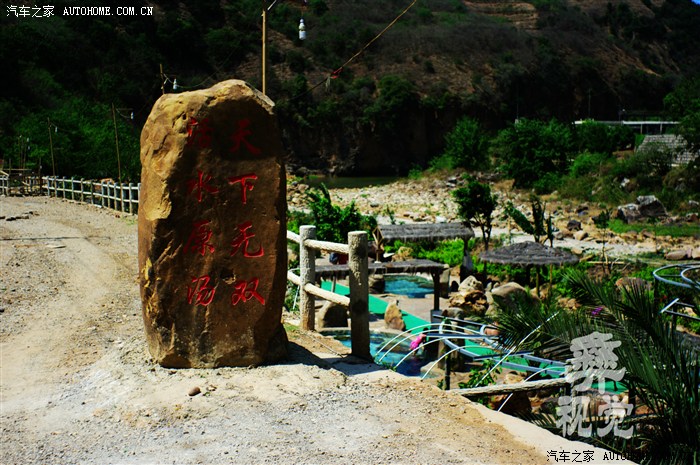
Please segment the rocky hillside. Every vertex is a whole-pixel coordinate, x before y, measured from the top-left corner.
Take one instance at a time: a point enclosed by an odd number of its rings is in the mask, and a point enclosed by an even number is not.
[[[700,52],[696,38],[700,25],[700,7],[689,0],[627,0],[613,3],[603,0],[430,0],[412,1],[336,0],[278,0],[268,13],[268,94],[277,103],[292,166],[329,170],[343,174],[404,173],[414,166],[423,166],[443,149],[444,135],[462,115],[474,116],[491,129],[500,128],[520,117],[569,120],[582,118],[617,119],[624,108],[626,118],[663,112],[662,98],[683,79],[700,73]],[[127,169],[138,174],[137,139],[140,126],[161,91],[175,92],[204,87],[227,78],[241,78],[261,87],[260,1],[248,0],[226,3],[210,0],[191,4],[151,1],[153,16],[63,16],[61,12],[67,1],[55,1],[55,16],[47,18],[0,17],[0,58],[4,71],[0,79],[0,150],[5,158],[20,156],[19,135],[40,141],[29,155],[29,165],[50,154],[46,134],[46,122],[69,130],[54,142],[64,158],[80,152],[84,158],[58,163],[59,175],[108,176],[111,165],[94,162],[113,158],[110,106],[134,111],[134,124],[119,131]],[[299,41],[297,28],[302,15],[306,23],[307,40]],[[388,30],[381,32],[405,10],[405,14]]]

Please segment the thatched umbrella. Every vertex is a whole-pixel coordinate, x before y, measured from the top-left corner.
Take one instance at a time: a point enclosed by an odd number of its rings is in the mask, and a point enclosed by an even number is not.
[[[483,252],[480,255],[480,259],[485,262],[520,266],[524,266],[529,269],[530,266],[538,266],[550,265],[550,280],[551,278],[551,266],[555,265],[560,266],[567,264],[574,264],[579,261],[578,257],[566,251],[552,247],[549,247],[536,242],[523,242]],[[539,295],[539,271],[537,277],[537,291]]]

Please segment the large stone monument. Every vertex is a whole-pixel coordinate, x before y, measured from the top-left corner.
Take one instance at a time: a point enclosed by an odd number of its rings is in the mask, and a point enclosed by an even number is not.
[[[170,367],[248,366],[276,361],[285,356],[287,339],[280,319],[286,287],[286,186],[281,138],[270,100],[241,81],[229,80],[205,90],[163,95],[154,106],[141,135],[142,173],[138,220],[139,267],[143,316],[150,353],[160,365]]]

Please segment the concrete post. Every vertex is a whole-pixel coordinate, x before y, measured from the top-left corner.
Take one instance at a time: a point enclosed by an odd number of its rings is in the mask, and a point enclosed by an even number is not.
[[[368,360],[372,360],[370,349],[369,314],[368,303],[369,294],[368,277],[368,256],[367,233],[360,231],[348,233],[349,257],[348,263],[350,270],[349,278],[350,298],[351,336],[352,355]]]
[[[316,227],[306,225],[300,227],[300,251],[299,255],[300,263],[300,276],[301,280],[300,291],[300,301],[301,329],[308,330],[314,331],[315,327],[315,297],[304,290],[305,285],[308,283],[314,284],[315,280],[315,250],[304,245],[304,242],[308,239],[316,239]]]

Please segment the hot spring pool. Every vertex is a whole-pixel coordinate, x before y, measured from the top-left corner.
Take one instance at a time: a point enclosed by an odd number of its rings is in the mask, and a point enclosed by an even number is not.
[[[404,336],[392,342],[378,357],[378,351],[396,336],[397,334],[374,331],[370,333],[370,352],[378,364],[380,359],[388,349],[392,347],[401,339],[401,343],[394,348],[390,353],[383,357],[381,363],[392,367],[396,367],[397,372],[406,376],[421,376],[421,367],[431,362],[420,357],[421,351],[417,351],[419,355],[412,355],[407,358],[397,367],[396,366],[410,351],[410,339],[404,340]],[[324,335],[330,336],[340,341],[344,345],[349,348],[351,347],[351,341],[350,330],[344,330],[335,330],[323,331]]]
[[[434,290],[433,283],[431,280],[420,276],[410,275],[400,275],[402,274],[392,275],[390,274],[385,276],[385,292],[388,293],[398,295],[404,295],[413,298],[423,298],[428,294],[432,294]]]

